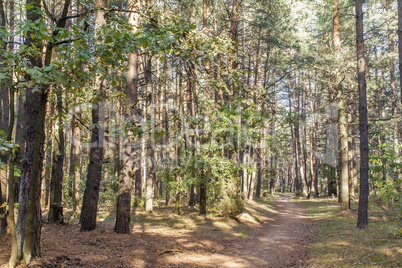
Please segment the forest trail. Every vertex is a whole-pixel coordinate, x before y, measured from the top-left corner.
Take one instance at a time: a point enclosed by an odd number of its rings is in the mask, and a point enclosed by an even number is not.
[[[236,247],[236,250],[240,252],[235,255],[247,260],[247,265],[237,267],[301,267],[303,262],[306,258],[309,250],[309,247],[314,237],[314,225],[309,219],[308,213],[305,208],[290,200],[290,196],[286,195],[275,199],[274,202],[277,206],[278,215],[275,221],[267,227],[261,237],[256,237],[251,241]]]
[[[136,216],[137,221],[133,225],[132,234],[123,235],[114,233],[113,228],[113,214],[110,214],[111,221],[98,222],[96,230],[89,232],[80,232],[80,224],[57,225],[45,224],[42,229],[43,241],[43,257],[31,263],[30,267],[54,268],[59,267],[89,267],[98,268],[125,267],[129,268],[180,267],[202,268],[211,267],[229,268],[274,267],[303,267],[303,261],[307,259],[308,253],[314,237],[315,223],[309,219],[306,209],[290,199],[290,195],[282,195],[269,202],[251,202],[247,204],[264,213],[265,217],[260,219],[258,224],[254,221],[245,219],[256,217],[246,213],[238,221],[230,219],[208,218],[187,215],[178,216],[171,213],[171,208],[159,210],[141,220],[141,213]],[[0,267],[6,267],[9,251],[9,246],[8,236],[0,236]],[[240,221],[247,225],[246,229],[239,229]]]
[[[303,267],[303,261],[306,260],[312,241],[313,243],[315,225],[309,218],[307,210],[295,202],[290,200],[290,195],[283,195],[273,200],[273,202],[276,206],[276,213],[274,221],[265,225],[252,236],[232,242],[230,247],[226,246],[224,250],[205,256],[192,266],[189,261],[183,267],[226,267],[230,268],[255,267]],[[182,260],[190,258],[181,254],[175,254],[173,258],[177,260]],[[194,256],[193,260],[197,260],[197,256]],[[173,267],[169,265],[159,267]],[[161,264],[164,262],[157,262]]]

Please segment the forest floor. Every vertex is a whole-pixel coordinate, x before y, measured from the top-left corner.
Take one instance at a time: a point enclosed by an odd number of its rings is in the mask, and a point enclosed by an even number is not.
[[[313,221],[317,222],[317,226],[315,238],[308,260],[304,262],[304,266],[317,268],[338,267],[402,267],[402,217],[392,206],[384,204],[374,196],[370,196],[369,202],[368,213],[369,226],[364,229],[356,228],[358,204],[357,200],[351,201],[351,211],[340,211],[337,198],[301,200],[297,200],[298,204],[305,206],[308,210]]]
[[[306,209],[298,203],[291,200],[289,195],[281,195],[271,201],[247,201],[246,212],[237,220],[214,217],[199,217],[195,209],[183,208],[183,215],[176,215],[171,212],[173,208],[156,208],[152,214],[147,214],[138,208],[134,209],[132,234],[122,235],[113,232],[114,212],[109,213],[111,208],[103,207],[95,230],[90,232],[80,232],[80,228],[75,219],[64,225],[56,225],[44,224],[42,230],[42,258],[35,261],[28,267],[302,267],[312,246],[316,224],[309,219],[309,215]],[[0,265],[7,262],[9,251],[9,245],[8,238],[4,236],[0,238]]]

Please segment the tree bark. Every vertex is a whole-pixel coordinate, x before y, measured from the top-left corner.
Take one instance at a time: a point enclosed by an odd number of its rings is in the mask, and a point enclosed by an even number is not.
[[[49,207],[50,191],[50,184],[52,168],[51,163],[52,165],[53,153],[52,155],[53,145],[53,132],[54,128],[53,124],[54,108],[55,108],[53,103],[50,103],[50,107],[49,111],[47,115],[46,130],[46,149],[45,153],[46,161],[47,165],[45,165],[44,180],[43,184],[44,188],[44,198],[43,196],[45,207]]]
[[[10,115],[9,102],[9,89],[8,85],[0,85],[0,130],[2,130],[4,135],[8,133]],[[0,171],[0,234],[6,234],[6,214],[5,216],[6,209],[2,205],[6,200],[7,169],[4,166]],[[6,21],[6,17],[4,8],[4,4],[3,0],[0,0],[0,25],[5,31]],[[3,55],[6,50],[7,44],[1,42],[0,55],[0,68],[4,69],[7,65],[3,63],[4,58]],[[6,164],[8,159],[8,154],[4,151],[0,151],[0,159],[2,163]]]
[[[399,68],[400,74],[402,73],[402,0],[398,0],[398,41],[399,60]],[[400,99],[402,105],[402,76],[401,74],[400,76],[400,92],[401,94]]]
[[[79,148],[75,144],[80,142],[80,136],[81,138],[80,131],[79,123],[75,117],[75,107],[73,107],[73,115],[71,121],[71,129],[72,133],[71,137],[70,154],[70,166],[69,175],[71,180],[72,196],[73,208],[75,212],[78,206],[79,200],[79,193],[80,171],[80,161]]]
[[[359,97],[359,120],[360,142],[360,157],[361,161],[360,168],[360,188],[359,203],[357,227],[364,228],[368,225],[368,200],[369,190],[368,179],[369,175],[368,168],[369,156],[368,139],[367,104],[366,82],[365,73],[364,42],[363,27],[363,15],[362,0],[355,0],[356,16],[356,40],[357,62]]]
[[[307,191],[307,187],[305,179],[304,164],[302,161],[302,156],[300,138],[299,130],[300,124],[299,116],[300,106],[300,102],[298,98],[296,96],[296,87],[294,87],[293,90],[293,104],[295,105],[297,104],[295,112],[294,129],[294,133],[296,142],[297,152],[297,158],[299,163],[300,173],[300,179],[297,183],[299,186],[301,181],[301,193],[303,197],[307,197],[308,195]]]
[[[42,95],[38,92],[32,92],[31,88],[26,89],[26,98],[24,103],[25,115],[24,119],[25,123],[24,132],[24,138],[26,146],[24,155],[22,161],[20,184],[20,193],[18,213],[17,232],[17,237],[20,255],[22,249],[26,243],[27,246],[23,256],[26,263],[29,263],[31,256],[40,256],[40,251],[33,248],[40,249],[32,245],[34,244],[39,245],[39,238],[33,236],[41,233],[34,231],[40,229],[40,224],[34,227],[34,218],[39,207],[35,206],[35,199],[39,182],[39,172],[41,160],[41,144],[43,133],[40,128],[39,119],[39,105]],[[26,14],[28,20],[35,21],[41,19],[40,10],[40,1],[36,0],[27,1],[27,5],[31,5],[33,9],[27,9]],[[38,45],[36,38],[29,33],[27,33],[26,45],[34,47],[40,51],[43,45]],[[32,66],[42,67],[42,61],[40,57],[34,57],[30,56],[29,60]],[[28,245],[26,242],[26,230],[29,231]],[[26,75],[26,80],[30,80],[29,75]],[[27,219],[29,213],[30,215],[29,222]],[[31,211],[27,210],[29,205]],[[36,169],[33,175],[34,167]]]
[[[18,251],[16,231],[15,216],[15,188],[14,190],[15,182],[14,174],[15,162],[15,151],[9,151],[8,156],[9,171],[8,178],[8,209],[7,222],[10,235],[11,250],[10,254],[9,265],[10,268],[14,268],[16,264],[18,255]],[[11,142],[12,140],[15,120],[15,92],[12,85],[12,73],[10,73],[10,78],[8,82],[9,96],[9,125],[7,131],[7,141]],[[10,28],[9,30],[12,35],[14,32],[14,1],[10,1]],[[13,51],[14,47],[12,43],[13,38],[10,38],[9,51]],[[2,16],[4,18],[3,13]]]
[[[96,228],[96,219],[98,206],[99,192],[102,169],[103,158],[104,156],[103,137],[101,137],[101,130],[98,123],[101,122],[104,116],[100,103],[104,97],[106,89],[106,80],[101,78],[97,73],[95,85],[97,91],[95,99],[92,105],[92,123],[96,125],[91,131],[91,146],[89,156],[88,174],[87,175],[86,187],[84,193],[80,219],[81,227],[81,231],[90,231]],[[95,16],[95,30],[96,32],[100,30],[102,26],[106,24],[106,13],[104,9],[108,7],[108,0],[97,0],[96,2],[97,10]],[[95,33],[97,38],[99,38],[98,33]]]
[[[14,152],[10,150],[8,157],[9,169],[8,186],[9,184],[8,193],[8,197],[9,209],[7,219],[8,226],[10,234],[11,250],[9,263],[9,267],[14,268],[17,260],[18,254],[17,242],[15,220],[15,214],[14,212],[15,208],[14,175]],[[9,105],[10,113],[10,119],[7,137],[7,139],[10,143],[12,140],[12,136],[14,125],[15,117],[14,104],[15,98],[15,94],[13,89],[11,85],[11,79],[10,81],[10,107]]]
[[[151,121],[153,117],[152,114],[153,107],[152,102],[153,98],[152,85],[152,81],[151,77],[152,73],[152,56],[147,54],[147,60],[145,73],[146,93],[145,107],[146,113],[146,129],[149,129],[146,139],[146,167],[145,190],[145,209],[148,213],[153,211],[153,206],[154,172],[154,152],[153,127]]]
[[[155,161],[154,156],[154,135],[153,137],[154,126],[152,122],[153,118],[153,102],[154,96],[153,92],[152,69],[152,57],[151,53],[147,53],[144,73],[145,85],[145,100],[144,102],[146,114],[146,118],[145,123],[147,127],[148,131],[145,144],[146,144],[146,159],[145,157],[146,165],[145,190],[145,209],[148,213],[153,211],[153,203],[154,175],[154,165]],[[151,15],[151,0],[147,0],[146,3],[147,13],[150,20],[152,20]]]
[[[339,126],[339,130],[341,145],[340,143],[341,149],[341,165],[340,194],[341,210],[350,210],[349,195],[349,163],[348,140],[348,135],[346,113],[346,106],[342,94],[339,94],[338,106]],[[338,91],[341,92],[341,90]]]
[[[25,264],[29,264],[32,257],[40,257],[41,214],[40,205],[41,183],[41,174],[44,152],[43,154],[44,133],[47,99],[49,93],[49,89],[47,85],[41,85],[40,90],[34,93],[29,90],[27,95],[27,99],[25,105],[27,116],[31,108],[27,105],[37,106],[37,113],[31,116],[35,116],[33,136],[26,136],[27,149],[29,142],[33,144],[32,149],[31,181],[30,183],[27,216],[25,232],[25,239],[22,253]],[[65,28],[66,18],[70,5],[70,0],[65,0],[63,10],[60,19],[57,21],[55,30],[53,32],[53,40],[56,40],[60,28]],[[31,3],[35,8],[27,10],[27,18],[31,16],[33,18],[41,19],[40,10],[40,3],[35,0]],[[51,63],[54,44],[52,40],[46,47],[46,51],[44,61],[44,66],[49,66]],[[37,66],[42,67],[41,58],[32,58],[33,66]],[[28,94],[39,95],[39,101],[33,103]],[[34,39],[28,41],[28,44],[34,44],[38,41]],[[32,39],[32,36],[29,32],[28,34]]]
[[[120,233],[130,233],[130,220],[131,198],[132,186],[135,174],[137,169],[135,157],[135,140],[133,134],[133,129],[136,123],[137,105],[138,100],[137,95],[138,67],[138,54],[136,50],[134,53],[130,53],[128,57],[127,87],[126,94],[125,117],[130,123],[127,133],[127,137],[124,138],[123,173],[119,179],[119,186],[117,198],[116,213],[115,232]],[[138,13],[129,13],[129,23],[133,28],[132,33],[134,34],[138,33],[139,17]],[[133,0],[129,3],[130,9],[138,11],[140,10],[140,1],[135,1]]]
[[[63,169],[64,158],[65,152],[64,129],[63,118],[63,105],[61,92],[56,92],[57,100],[58,122],[58,137],[55,139],[56,143],[56,147],[53,156],[52,173],[50,185],[50,202],[48,218],[48,223],[56,223],[61,224],[64,222],[63,218],[62,195],[62,183],[64,174]]]
[[[340,151],[340,165],[341,169],[340,176],[339,198],[341,205],[341,210],[347,210],[350,208],[349,199],[349,164],[348,139],[348,135],[346,113],[346,108],[342,86],[340,81],[338,84],[339,78],[339,74],[337,74],[334,80],[336,84],[335,88],[337,96],[338,102],[338,117],[339,129]],[[334,46],[336,55],[336,59],[338,62],[340,55],[340,48],[341,44],[340,35],[339,7],[338,0],[333,0],[333,30]]]
[[[206,175],[204,170],[202,170],[200,175],[200,179],[199,202],[200,207],[199,208],[199,215],[206,215],[207,211],[207,192],[208,178]],[[204,31],[208,31],[208,23],[207,18],[208,6],[208,2],[207,0],[203,0],[203,29]],[[209,61],[207,64],[207,68],[209,68]]]
[[[299,191],[299,180],[298,153],[294,128],[294,123],[293,125],[290,121],[291,135],[292,139],[293,155],[295,166],[294,170],[295,172],[295,178],[293,179],[293,183],[294,191]],[[291,91],[288,92],[289,109],[289,113],[292,114]],[[294,84],[294,79],[293,68],[292,70],[292,86],[293,92],[295,87]]]

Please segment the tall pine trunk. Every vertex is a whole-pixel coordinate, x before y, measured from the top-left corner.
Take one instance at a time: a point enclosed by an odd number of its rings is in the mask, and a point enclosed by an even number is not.
[[[9,110],[9,89],[8,85],[0,85],[0,129],[4,133],[8,133],[9,123],[9,119],[10,115]],[[6,234],[6,217],[5,213],[6,209],[2,205],[6,200],[7,169],[3,167],[0,171],[0,234]],[[3,0],[0,0],[0,26],[5,30],[6,22],[6,17],[4,8],[4,4]],[[4,54],[6,51],[7,44],[4,42],[0,42],[0,68],[5,68],[7,64],[3,63],[4,58]],[[7,163],[8,155],[6,151],[2,150],[0,152],[0,159],[2,163]]]
[[[199,210],[199,214],[201,215],[205,215],[207,211],[207,194],[208,176],[206,176],[205,172],[202,167],[201,170],[200,180],[199,199],[199,206],[200,204]],[[203,0],[203,30],[207,32],[208,32],[208,22],[207,18],[208,8],[208,2],[207,0]],[[208,61],[207,66],[208,69],[210,65]],[[206,80],[208,81],[209,76]],[[198,150],[200,148],[197,148],[197,152]],[[206,87],[208,87],[207,84]]]
[[[61,92],[56,92],[57,100],[58,122],[58,134],[55,140],[56,142],[56,147],[54,151],[53,156],[52,172],[50,186],[50,201],[48,221],[50,223],[63,223],[62,191],[62,183],[64,174],[63,169],[64,158],[65,152],[64,129],[63,118],[63,108],[62,97]]]
[[[37,192],[39,176],[39,169],[41,154],[41,144],[43,132],[40,130],[39,119],[39,105],[42,95],[38,92],[33,92],[31,88],[26,90],[26,96],[24,104],[25,116],[22,120],[24,120],[24,127],[25,153],[22,160],[20,184],[20,191],[18,213],[17,231],[18,249],[18,254],[21,254],[22,249],[26,243],[26,230],[29,230],[29,239],[26,251],[26,263],[29,263],[32,255],[36,257],[40,256],[40,252],[39,247],[35,247],[33,244],[39,245],[38,237],[33,236],[41,234],[35,230],[40,230],[40,219],[35,221],[34,227],[34,216],[41,214],[36,212],[39,207],[35,205],[35,199]],[[35,0],[27,1],[33,8],[26,11],[27,20],[36,21],[41,19],[40,10],[40,1]],[[38,50],[42,50],[42,45],[37,46],[37,41],[34,35],[28,33],[25,44]],[[33,66],[42,67],[42,58],[30,56],[29,61]],[[30,208],[30,222],[27,221],[28,205]],[[33,174],[33,168],[35,164],[36,174]],[[26,75],[26,79],[29,80],[29,75]],[[34,150],[36,158],[34,158]]]
[[[79,193],[80,171],[80,160],[79,147],[75,144],[80,142],[81,135],[80,130],[79,123],[75,115],[75,107],[73,107],[73,115],[71,121],[71,131],[70,158],[70,165],[69,176],[71,180],[71,193],[74,211],[76,211],[78,206],[79,200]]]
[[[367,102],[366,84],[365,71],[364,45],[363,24],[363,15],[362,0],[355,0],[356,16],[356,40],[357,62],[359,97],[359,120],[360,142],[360,188],[359,203],[357,227],[364,228],[368,225],[368,203],[369,187],[368,180],[369,174],[368,165],[369,159],[368,136],[368,126],[367,115],[368,111]]]
[[[123,163],[123,171],[119,179],[119,186],[117,198],[116,213],[115,232],[120,233],[130,233],[130,223],[131,195],[133,182],[137,168],[136,164],[137,162],[135,158],[135,146],[134,148],[135,140],[133,134],[133,127],[136,123],[137,96],[138,66],[138,53],[135,51],[134,53],[130,53],[128,57],[127,87],[126,92],[125,118],[130,124],[127,133],[127,137],[124,138],[123,144],[124,148]],[[129,18],[129,24],[133,27],[132,31],[134,35],[138,30],[139,16],[137,13],[130,13]],[[140,1],[130,1],[130,9],[138,11],[140,10]]]
[[[104,97],[106,89],[106,79],[101,78],[100,74],[96,74],[95,86],[97,91],[92,106],[92,124],[96,125],[91,131],[91,146],[89,154],[89,161],[87,178],[85,191],[84,193],[80,219],[81,227],[81,231],[90,231],[96,228],[96,219],[98,207],[99,192],[102,169],[103,157],[104,152],[102,132],[98,123],[101,122],[104,116],[100,103]],[[104,9],[108,7],[108,0],[97,0],[96,2],[97,10],[95,16],[95,34],[96,38],[102,38],[99,34],[100,28],[106,24],[106,13]]]
[[[398,0],[398,41],[399,60],[399,68],[400,74],[402,73],[402,0]],[[402,102],[402,76],[401,74],[400,76],[400,93],[401,93],[400,98],[401,104]]]
[[[28,149],[28,142],[33,143],[32,151],[31,180],[29,188],[28,204],[25,233],[25,240],[23,245],[22,256],[23,259],[26,264],[30,263],[32,257],[40,257],[41,251],[40,245],[41,227],[41,212],[40,205],[41,183],[41,173],[44,153],[43,151],[45,119],[46,119],[46,108],[48,95],[50,90],[46,84],[40,86],[39,92],[31,93],[35,95],[39,94],[37,103],[27,103],[32,101],[27,94],[26,104],[25,102],[26,114],[28,115],[29,108],[26,106],[30,104],[37,107],[36,121],[31,122],[35,124],[32,128],[33,136],[27,136],[26,143]],[[47,45],[44,60],[45,67],[50,66],[52,58],[54,43],[59,33],[59,29],[64,28],[65,27],[66,19],[70,5],[70,0],[66,0],[61,15],[56,24],[56,28],[53,32],[53,39]],[[32,12],[37,13],[34,17],[39,16],[40,4],[39,2],[33,2],[35,8],[27,10],[27,16]],[[41,58],[32,60],[37,64],[41,65]],[[30,40],[33,43],[38,40]]]

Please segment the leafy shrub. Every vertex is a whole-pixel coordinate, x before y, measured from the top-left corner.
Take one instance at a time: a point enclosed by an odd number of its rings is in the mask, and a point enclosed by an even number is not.
[[[216,207],[218,212],[220,216],[232,218],[234,219],[239,217],[244,211],[245,210],[243,197],[240,193],[236,195],[232,196],[224,196],[218,203]]]
[[[145,205],[145,198],[139,197],[134,197],[133,207],[144,207]]]

